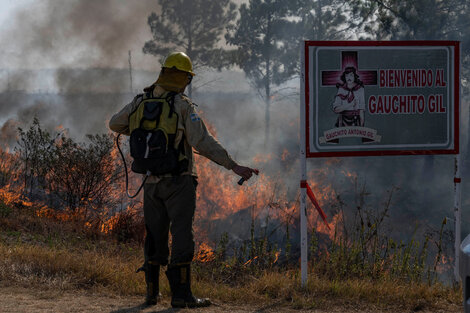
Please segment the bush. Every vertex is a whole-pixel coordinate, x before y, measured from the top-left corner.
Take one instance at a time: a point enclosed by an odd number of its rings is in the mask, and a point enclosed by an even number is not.
[[[105,214],[109,208],[115,207],[116,202],[115,191],[118,187],[115,182],[123,176],[122,168],[117,165],[115,156],[112,152],[115,146],[112,135],[87,135],[88,143],[78,143],[67,137],[65,133],[60,133],[53,136],[47,131],[42,129],[39,120],[35,118],[30,128],[26,131],[19,129],[19,140],[17,150],[21,164],[21,175],[23,179],[23,193],[33,200],[43,200],[50,207],[62,210],[66,209],[73,212],[86,222],[98,218],[98,214]]]

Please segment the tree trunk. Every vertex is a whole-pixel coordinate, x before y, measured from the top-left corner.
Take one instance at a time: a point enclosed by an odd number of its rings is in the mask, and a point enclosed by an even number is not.
[[[268,16],[267,25],[267,30],[265,39],[266,59],[266,65],[265,88],[265,135],[264,146],[266,147],[269,141],[270,125],[270,104],[271,100],[270,87],[271,80],[270,65],[270,45],[271,37],[270,28],[271,16]]]
[[[318,0],[315,8],[316,12],[315,16],[317,27],[317,31],[315,35],[316,38],[314,39],[318,40],[322,40],[325,34],[324,35],[324,31],[322,23],[322,7],[323,5],[321,0]]]
[[[270,94],[269,82],[266,87],[265,104],[265,137],[264,146],[266,147],[269,141],[270,127],[270,101],[271,103]]]

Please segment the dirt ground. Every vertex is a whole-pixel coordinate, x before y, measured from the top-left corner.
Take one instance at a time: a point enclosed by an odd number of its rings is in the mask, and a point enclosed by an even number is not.
[[[143,297],[128,297],[110,296],[103,294],[96,294],[84,291],[61,291],[34,289],[28,289],[21,287],[0,287],[0,312],[5,313],[38,312],[36,313],[55,312],[98,312],[121,313],[132,313],[136,312],[149,313],[192,312],[206,312],[210,313],[221,312],[237,313],[248,312],[258,313],[285,312],[289,313],[300,312],[324,313],[331,312],[335,313],[344,312],[362,312],[366,313],[379,312],[391,312],[398,313],[411,311],[405,311],[393,309],[381,310],[370,308],[338,307],[333,307],[326,310],[298,310],[290,308],[281,307],[275,303],[267,305],[248,305],[244,306],[220,303],[216,303],[209,308],[197,309],[171,309],[169,299],[164,299],[158,305],[150,307],[143,307]],[[433,312],[452,313],[463,312],[463,309],[454,306],[444,309],[430,311],[426,310],[418,310],[424,313]]]

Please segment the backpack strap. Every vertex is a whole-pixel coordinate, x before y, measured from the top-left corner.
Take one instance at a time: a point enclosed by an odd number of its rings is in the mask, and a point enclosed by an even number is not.
[[[175,109],[174,105],[175,97],[177,93],[172,91],[170,91],[165,95],[165,99],[169,105],[170,109],[169,116],[167,117],[171,118],[173,114],[174,112],[175,114]]]

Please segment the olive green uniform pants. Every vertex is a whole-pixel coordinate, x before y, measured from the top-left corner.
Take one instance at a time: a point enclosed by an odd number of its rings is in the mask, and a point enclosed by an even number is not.
[[[188,175],[182,175],[183,176],[161,178],[158,183],[147,183],[144,187],[144,215],[146,230],[146,234],[144,252],[146,262],[150,261],[155,262],[163,266],[168,264],[169,253],[168,242],[170,230],[172,236],[171,255],[171,259],[170,264],[174,264],[187,263],[192,261],[194,254],[194,246],[193,231],[192,227],[196,202],[196,191],[197,181],[195,177]]]

